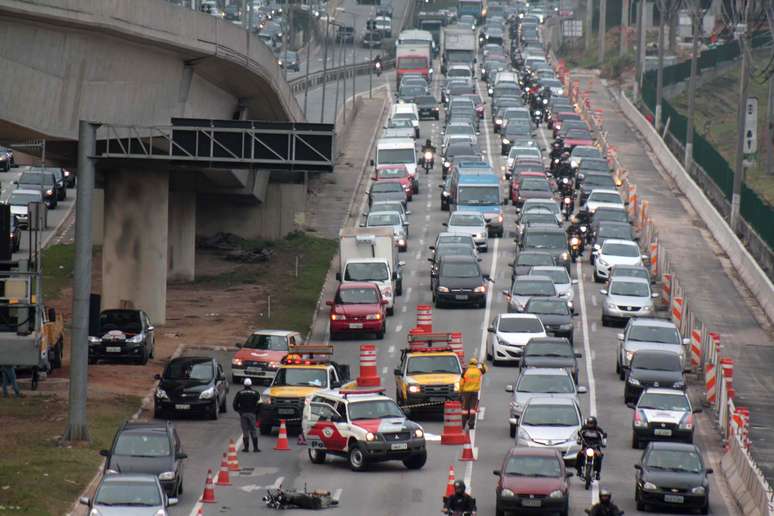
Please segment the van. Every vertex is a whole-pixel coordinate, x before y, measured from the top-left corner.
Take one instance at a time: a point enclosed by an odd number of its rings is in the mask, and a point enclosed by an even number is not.
[[[504,203],[501,190],[500,177],[492,171],[491,167],[485,168],[457,166],[452,176],[449,188],[449,206],[451,211],[460,210],[477,212],[482,214],[486,221],[489,236],[501,238],[504,233],[504,215],[502,207]]]
[[[517,75],[515,73],[506,71],[502,71],[497,73],[496,78],[495,76],[494,87],[501,83],[519,84],[518,83]]]
[[[415,129],[415,139],[420,137],[419,117],[417,105],[413,103],[400,103],[392,105],[390,112],[390,119],[410,119]]]
[[[382,138],[377,142],[375,159],[371,160],[371,164],[374,168],[375,175],[378,175],[378,170],[393,168],[397,166],[404,166],[412,179],[412,187],[413,193],[418,193],[418,181],[416,176],[417,162],[417,155],[415,143],[413,139],[388,138],[386,139]]]

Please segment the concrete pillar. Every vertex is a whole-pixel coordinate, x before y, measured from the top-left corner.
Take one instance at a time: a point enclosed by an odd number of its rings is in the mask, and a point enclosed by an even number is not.
[[[104,238],[102,258],[102,308],[106,309],[129,305],[146,311],[154,324],[165,324],[167,271],[169,190],[169,173],[165,170],[117,170],[105,173],[104,204]]]
[[[104,228],[104,190],[100,189],[94,189],[92,199],[92,238],[93,246],[103,246]]]
[[[195,277],[196,216],[196,193],[192,191],[172,191],[169,195],[168,242],[168,281],[192,282]]]

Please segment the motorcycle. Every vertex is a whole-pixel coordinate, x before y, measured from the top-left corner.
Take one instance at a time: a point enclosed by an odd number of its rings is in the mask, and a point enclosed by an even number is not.
[[[427,175],[430,171],[434,166],[434,154],[430,151],[426,151],[423,155],[423,166]]]
[[[531,116],[533,121],[537,128],[538,127],[539,127],[541,122],[543,118],[543,113],[540,109],[536,109],[536,110],[531,111]]]
[[[579,230],[571,230],[569,240],[571,259],[574,264],[577,261],[578,257],[583,255],[585,248],[584,238],[582,234]]]
[[[573,197],[569,195],[563,196],[562,201],[562,210],[565,220],[569,220],[574,210],[574,204]]]
[[[382,66],[381,62],[376,62],[375,65],[375,69],[377,77],[380,77],[381,75],[382,70]]]
[[[589,515],[593,512],[592,511],[593,507],[588,508],[584,509],[584,512]],[[618,516],[624,516],[624,511],[619,511],[617,515]]]
[[[594,476],[595,465],[597,460],[601,454],[601,449],[599,449],[605,445],[595,447],[591,446],[585,447],[582,451],[583,462],[581,478],[585,481],[584,485],[586,490],[589,490]]]
[[[269,508],[281,510],[282,509],[298,508],[307,509],[323,509],[338,505],[338,500],[335,500],[328,491],[317,490],[310,492],[299,492],[293,489],[284,490],[282,487],[275,489],[267,489],[267,495],[261,498]]]

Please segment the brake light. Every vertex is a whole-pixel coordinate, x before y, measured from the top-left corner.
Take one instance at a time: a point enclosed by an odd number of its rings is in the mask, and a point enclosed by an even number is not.
[[[691,430],[693,427],[693,416],[691,413],[687,413],[682,419],[680,425],[679,425],[681,429]]]
[[[647,420],[645,415],[643,411],[641,410],[636,410],[634,413],[634,426],[638,427],[642,427],[647,426]]]

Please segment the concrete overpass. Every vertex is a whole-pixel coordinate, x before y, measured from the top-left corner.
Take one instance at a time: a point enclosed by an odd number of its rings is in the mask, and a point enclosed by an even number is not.
[[[16,142],[34,137],[47,139],[47,156],[74,167],[78,122],[82,119],[118,125],[168,125],[173,117],[220,119],[253,119],[277,121],[302,121],[303,114],[276,65],[272,52],[257,38],[231,23],[159,0],[0,0],[0,142]],[[115,168],[101,171],[98,183],[105,210],[97,210],[96,241],[103,247],[103,307],[114,307],[127,300],[146,310],[157,324],[164,322],[167,279],[193,280],[196,235],[228,230],[246,237],[277,237],[292,230],[305,201],[305,185],[296,178],[278,183],[270,182],[269,170],[171,170],[162,166],[136,169]]]

